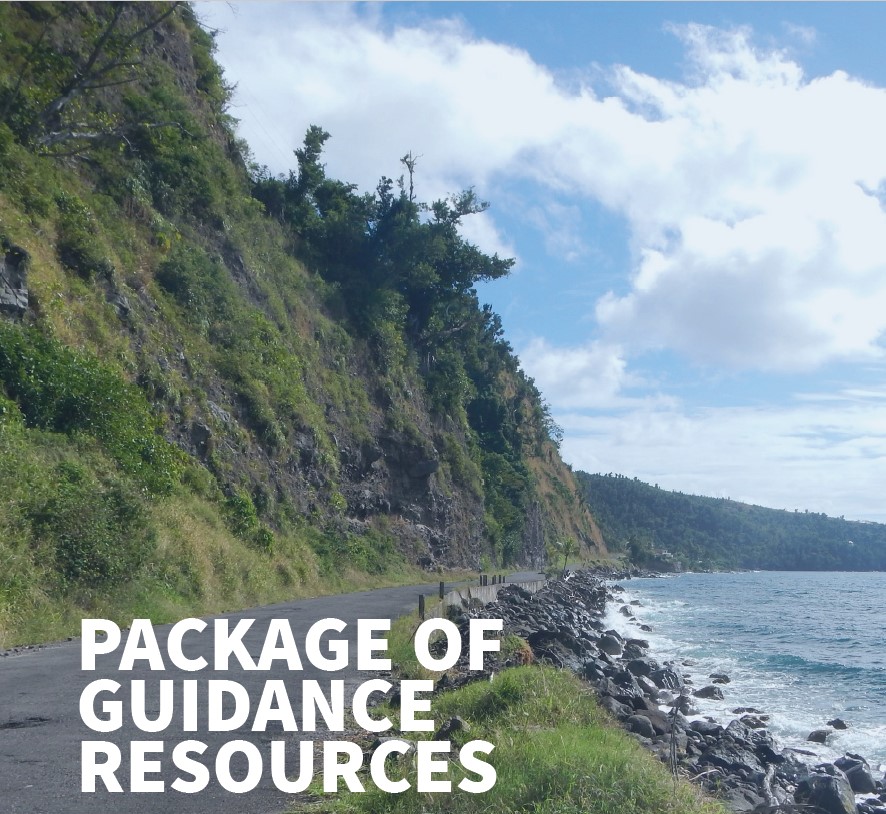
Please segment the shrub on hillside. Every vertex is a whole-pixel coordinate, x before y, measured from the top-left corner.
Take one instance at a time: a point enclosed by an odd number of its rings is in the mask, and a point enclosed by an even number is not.
[[[168,493],[178,483],[181,470],[181,454],[159,434],[159,423],[138,388],[122,379],[119,373],[89,354],[72,350],[43,335],[36,329],[0,324],[0,381],[9,396],[17,402],[27,425],[72,435],[83,433],[95,438],[123,470],[136,477],[143,487],[153,493]]]

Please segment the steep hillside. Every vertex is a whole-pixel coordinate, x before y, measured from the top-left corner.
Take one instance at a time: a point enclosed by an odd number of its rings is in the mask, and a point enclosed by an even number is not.
[[[584,494],[610,549],[624,551],[638,564],[660,568],[679,567],[696,568],[700,567],[778,570],[886,570],[886,524],[848,521],[812,512],[776,510],[720,498],[703,497],[664,490],[620,475],[590,475],[580,471],[577,476]]]
[[[485,255],[458,235],[459,222],[486,207],[470,192],[425,206],[413,196],[413,163],[405,161],[409,183],[382,177],[376,194],[360,195],[350,184],[326,177],[321,157],[327,133],[312,126],[287,178],[252,165],[226,111],[230,91],[212,55],[213,43],[184,4],[0,4],[0,592],[0,645],[75,626],[79,610],[161,615],[228,606],[328,588],[349,572],[386,579],[409,563],[426,568],[537,564],[562,536],[576,537],[587,551],[603,551],[601,537],[554,442],[547,408],[501,335],[500,318],[478,302],[473,284],[507,274],[511,261]]]

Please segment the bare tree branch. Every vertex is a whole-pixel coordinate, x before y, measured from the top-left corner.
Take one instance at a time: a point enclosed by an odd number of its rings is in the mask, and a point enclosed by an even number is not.
[[[96,41],[82,67],[78,68],[68,82],[64,84],[58,96],[46,105],[39,118],[44,135],[36,140],[39,146],[56,143],[59,135],[70,134],[71,128],[62,127],[62,115],[66,107],[77,97],[93,90],[130,83],[136,80],[137,76],[132,74],[116,79],[101,80],[117,70],[127,69],[131,70],[141,65],[141,61],[128,59],[127,54],[131,46],[146,34],[155,29],[178,9],[181,3],[176,1],[154,18],[124,38],[114,49],[115,55],[111,56],[106,52],[111,46],[112,36],[120,25],[125,6],[121,4],[115,8],[113,15]],[[81,134],[77,138],[89,138],[100,133]],[[108,134],[113,136],[116,131],[112,130]],[[75,137],[67,135],[68,139]]]
[[[132,147],[128,137],[140,129],[175,128],[191,138],[197,138],[191,133],[179,122],[173,121],[164,121],[160,122],[141,122],[131,123],[108,130],[85,129],[90,126],[86,123],[73,124],[71,128],[46,134],[37,140],[37,146],[44,150],[44,154],[54,157],[70,157],[79,155],[86,149],[97,144],[118,142],[122,140]],[[65,144],[71,142],[85,142],[80,148],[75,147],[66,151],[60,151],[52,149],[56,146]]]

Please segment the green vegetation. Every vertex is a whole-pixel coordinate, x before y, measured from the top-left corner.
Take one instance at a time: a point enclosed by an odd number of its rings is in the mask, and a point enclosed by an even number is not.
[[[792,570],[886,570],[886,525],[848,521],[818,513],[778,510],[736,502],[726,498],[709,498],[668,491],[623,476],[578,474],[578,479],[610,550],[623,551],[637,564],[667,569],[678,565],[689,568]]]
[[[330,134],[313,125],[296,153],[298,170],[276,178],[264,167],[253,167],[254,195],[300,238],[298,252],[307,264],[317,268],[339,296],[353,332],[369,343],[377,369],[392,390],[408,365],[419,370],[431,410],[457,432],[467,436],[467,444],[453,447],[450,434],[444,443],[461,483],[481,492],[477,471],[484,481],[487,530],[496,562],[518,562],[527,509],[535,497],[535,485],[525,459],[527,448],[541,455],[558,436],[533,381],[523,374],[509,344],[502,337],[501,319],[487,306],[481,307],[473,285],[507,275],[514,261],[486,255],[461,237],[457,228],[463,219],[488,208],[471,190],[428,204],[415,201],[414,186],[417,160],[410,154],[401,159],[410,180],[382,177],[374,194],[358,194],[352,185],[327,178],[320,157]]]
[[[454,791],[450,794],[417,794],[415,788],[415,769],[407,759],[388,771],[392,778],[408,777],[413,788],[397,796],[372,789],[360,794],[344,794],[334,802],[332,810],[346,812],[453,812],[457,814],[529,812],[535,814],[721,814],[725,810],[682,780],[675,783],[667,768],[616,726],[597,706],[591,689],[569,673],[544,666],[532,666],[506,669],[491,681],[481,681],[435,697],[432,707],[437,724],[458,714],[470,727],[452,735],[453,752],[470,739],[489,740],[496,748],[487,760],[496,767],[497,781],[493,791],[476,795],[462,792],[455,787],[461,777],[455,763],[450,771]]]
[[[416,790],[415,766],[410,758],[402,758],[388,769],[391,779],[408,778],[412,788],[396,796],[376,790],[367,773],[363,780],[366,793],[343,793],[331,799],[323,795],[316,808],[323,811],[417,814],[436,812],[510,814],[515,811],[536,814],[644,814],[724,814],[725,809],[682,779],[675,782],[668,769],[620,728],[597,704],[593,690],[570,672],[532,663],[531,649],[523,639],[509,634],[502,639],[501,659],[516,657],[527,666],[505,669],[488,681],[478,681],[457,690],[440,693],[432,699],[432,712],[437,725],[458,715],[468,726],[451,734],[453,758],[464,743],[476,739],[487,740],[496,747],[487,760],[496,768],[497,781],[493,791],[476,795],[457,790],[457,784],[466,773],[453,763],[449,777],[453,782],[452,794],[419,794]],[[395,620],[388,636],[389,650],[397,678],[440,678],[417,663],[412,638],[420,620],[414,612]],[[392,736],[396,736],[397,707],[384,709],[396,726]],[[414,732],[403,736],[414,740]]]
[[[82,434],[96,439],[117,463],[150,493],[159,494],[169,493],[180,478],[182,455],[158,434],[160,423],[156,416],[152,415],[142,392],[126,382],[113,370],[91,355],[71,350],[31,329],[21,329],[0,323],[0,386],[18,404],[27,425],[73,436]]]
[[[72,633],[81,615],[102,612],[125,621],[137,611],[159,619],[390,581],[420,581],[423,568],[476,568],[481,561],[502,566],[544,556],[546,541],[571,536],[588,552],[600,538],[557,451],[558,432],[532,381],[522,374],[495,314],[477,300],[474,283],[504,276],[512,261],[485,254],[460,236],[459,223],[487,206],[470,191],[426,205],[415,200],[416,159],[404,156],[409,181],[383,178],[372,195],[327,176],[321,160],[326,131],[310,127],[288,177],[277,178],[253,164],[226,111],[231,92],[213,58],[213,41],[185,3],[49,3],[0,5],[0,258],[25,259],[29,308],[0,310],[0,646]]]

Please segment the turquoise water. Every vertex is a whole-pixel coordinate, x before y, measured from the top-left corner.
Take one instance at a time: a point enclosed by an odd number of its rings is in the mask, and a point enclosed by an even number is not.
[[[623,580],[625,602],[638,598],[643,605],[633,608],[637,623],[632,623],[616,612],[621,602],[610,608],[608,619],[617,629],[649,640],[653,655],[660,660],[691,661],[683,670],[693,678],[695,687],[705,686],[712,672],[726,672],[733,681],[724,687],[724,701],[696,701],[700,712],[725,722],[737,716],[730,711],[739,706],[754,706],[771,716],[769,727],[783,745],[813,750],[822,759],[832,759],[849,750],[866,756],[874,769],[886,759],[886,573],[756,572],[733,574],[689,574],[660,579]],[[806,742],[807,735],[836,716],[846,720],[850,729],[836,732],[825,747]],[[653,626],[653,633],[637,632],[639,622]]]

